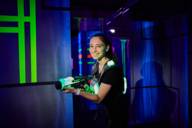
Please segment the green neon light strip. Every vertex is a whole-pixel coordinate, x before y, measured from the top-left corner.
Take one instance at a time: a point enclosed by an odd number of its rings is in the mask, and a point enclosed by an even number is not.
[[[125,58],[126,60],[125,50],[126,40],[125,39],[121,39],[121,47],[122,51],[121,49],[122,53],[122,57],[123,71],[125,77],[126,75],[126,62]]]
[[[19,75],[20,76],[19,79],[20,83],[25,83],[26,81],[26,73],[25,58],[25,34],[24,29],[25,31],[24,20],[24,0],[17,0],[18,14],[19,21],[18,24],[19,31],[18,36],[19,53],[19,72],[20,70]]]
[[[24,0],[17,0],[18,12],[18,16],[10,16],[0,15],[0,22],[18,22],[18,27],[0,27],[0,33],[18,33],[18,37],[19,61],[19,79],[20,83],[25,83],[26,81],[26,72],[25,51],[25,28],[24,23],[26,22],[30,22],[30,38],[31,56],[31,82],[37,82],[37,74],[36,49],[36,0],[30,0],[30,16],[24,16]]]
[[[34,0],[30,0],[30,22],[31,20],[30,25],[30,35],[31,39],[30,37],[31,54],[31,82],[37,82],[37,64],[36,59],[37,61],[36,57],[37,59],[36,55],[37,57],[36,52],[36,1]]]
[[[87,62],[87,64],[94,64],[96,62]]]
[[[8,16],[0,15],[0,21],[11,22],[17,22],[19,20],[18,17],[19,16]]]
[[[0,15],[0,22],[19,22],[19,20],[20,20],[18,16],[8,16]],[[25,22],[29,22],[29,17],[27,16],[25,16],[24,19]]]
[[[125,94],[127,89],[127,85],[126,72],[126,42],[128,42],[124,39],[121,39],[121,47],[122,51],[121,49],[122,53],[122,61],[123,67],[124,81],[124,87],[123,94]]]
[[[18,31],[18,27],[0,27],[0,33],[18,33],[19,29]]]

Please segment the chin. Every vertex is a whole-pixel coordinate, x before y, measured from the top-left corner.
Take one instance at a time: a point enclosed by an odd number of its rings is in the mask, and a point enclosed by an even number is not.
[[[96,60],[100,60],[104,57],[99,56],[95,56],[95,57],[92,58]]]

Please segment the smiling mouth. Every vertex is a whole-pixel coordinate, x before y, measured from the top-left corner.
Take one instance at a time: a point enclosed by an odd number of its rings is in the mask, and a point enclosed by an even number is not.
[[[95,54],[92,55],[94,56],[99,56],[100,54],[99,53],[95,53]]]

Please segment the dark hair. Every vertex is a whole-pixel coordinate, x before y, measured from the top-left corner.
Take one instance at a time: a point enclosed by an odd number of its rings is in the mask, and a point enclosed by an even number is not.
[[[109,50],[106,52],[105,56],[110,59],[114,61],[116,64],[117,62],[117,58],[113,51],[112,47],[112,43],[110,39],[105,33],[101,32],[96,32],[98,33],[93,33],[95,34],[91,35],[89,39],[92,39],[94,37],[99,37],[106,46],[109,46]]]

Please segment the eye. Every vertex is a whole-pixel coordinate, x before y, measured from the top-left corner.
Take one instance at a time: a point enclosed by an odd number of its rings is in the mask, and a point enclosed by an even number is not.
[[[101,48],[101,46],[96,46],[97,48]]]
[[[96,47],[100,48],[104,46],[105,45],[97,45]]]

